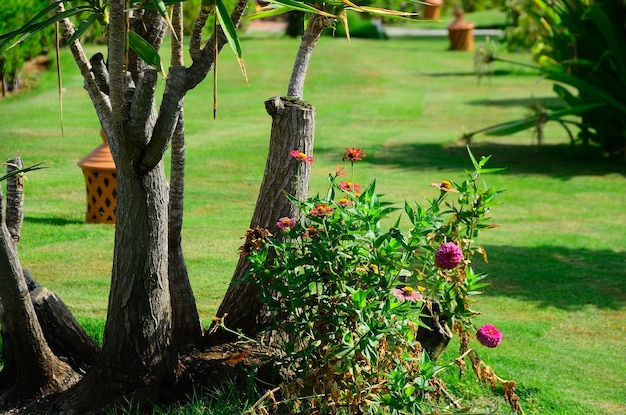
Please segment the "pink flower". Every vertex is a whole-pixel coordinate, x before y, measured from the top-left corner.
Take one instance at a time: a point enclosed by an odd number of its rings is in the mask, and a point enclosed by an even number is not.
[[[451,188],[451,182],[447,180],[444,180],[440,183],[431,183],[431,186],[435,187],[442,191],[443,192],[450,192],[456,193],[460,192],[456,189]]]
[[[301,162],[312,164],[313,162],[313,157],[308,156],[304,153],[298,150],[293,150],[289,153],[291,157],[296,159]]]
[[[395,288],[392,292],[395,297],[401,302],[406,301],[404,300],[410,301],[414,301],[421,300],[423,297],[419,292],[410,287],[406,286],[403,288]]]
[[[463,254],[461,250],[454,242],[448,242],[441,245],[435,255],[435,265],[443,269],[453,269],[463,261]]]
[[[502,333],[494,326],[489,324],[485,324],[479,329],[476,334],[476,339],[483,345],[490,348],[495,348],[501,343],[502,339]]]
[[[349,148],[345,148],[345,152],[342,159],[344,162],[347,158],[348,159],[353,163],[356,161],[362,160],[366,155],[360,148],[356,149],[354,147],[350,149]]]
[[[354,192],[355,194],[359,194],[361,190],[362,187],[358,184],[351,182],[341,180],[339,185],[338,187],[342,190],[346,192]]]
[[[277,223],[278,227],[283,230],[288,229],[292,229],[295,225],[295,219],[293,218],[285,217],[281,217]]]

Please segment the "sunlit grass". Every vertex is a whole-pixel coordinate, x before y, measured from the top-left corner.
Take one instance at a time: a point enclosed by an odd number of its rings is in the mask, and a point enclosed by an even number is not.
[[[530,132],[497,139],[477,138],[471,146],[475,155],[493,155],[491,166],[506,167],[505,173],[485,177],[490,184],[506,189],[492,215],[499,227],[479,237],[489,256],[489,264],[476,264],[479,271],[489,273],[491,284],[475,308],[483,313],[478,322],[496,324],[504,333],[504,343],[496,350],[479,349],[482,357],[503,377],[517,381],[523,407],[531,414],[613,414],[626,412],[626,363],[626,217],[625,169],[571,148],[566,134],[557,127],[549,127],[542,147],[533,146]],[[429,183],[461,179],[471,166],[464,147],[456,141],[462,133],[529,113],[524,104],[533,98],[552,97],[551,86],[529,73],[506,66],[497,67],[494,76],[478,85],[473,74],[472,53],[447,52],[447,39],[398,39],[382,42],[323,38],[315,52],[305,90],[305,99],[316,107],[316,137],[311,192],[326,192],[326,174],[340,164],[343,147],[361,147],[369,156],[357,165],[357,182],[365,184],[376,177],[378,190],[400,206],[404,198],[422,201],[434,195]],[[233,58],[225,53],[219,68],[218,118],[213,121],[211,83],[203,83],[186,96],[187,170],[183,245],[202,320],[211,320],[234,270],[240,238],[249,225],[265,163],[271,119],[264,111],[264,99],[284,94],[299,40],[256,37],[245,38],[243,44],[250,85],[244,82]],[[19,250],[21,263],[43,284],[59,295],[91,332],[101,335],[107,304],[114,231],[113,226],[84,224],[85,200],[83,177],[75,163],[100,143],[98,121],[69,55],[63,52],[65,136],[61,136],[54,76],[45,74],[38,90],[0,102],[0,158],[22,155],[27,165],[42,162],[51,168],[29,174],[26,184],[26,215]],[[460,382],[457,392],[489,400],[486,390]],[[446,355],[454,359],[454,344]]]

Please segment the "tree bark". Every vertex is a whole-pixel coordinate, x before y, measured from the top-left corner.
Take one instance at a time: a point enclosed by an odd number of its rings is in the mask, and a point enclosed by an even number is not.
[[[274,97],[265,102],[267,112],[272,118],[272,128],[265,171],[251,222],[250,228],[262,227],[268,229],[274,236],[280,236],[280,231],[276,222],[282,217],[298,218],[299,214],[298,208],[289,201],[285,194],[298,195],[301,201],[306,198],[309,186],[311,166],[307,163],[301,163],[289,156],[289,152],[296,149],[312,157],[314,140],[315,111],[313,107],[301,100],[287,97]],[[218,317],[226,316],[225,323],[227,327],[238,330],[249,337],[253,337],[266,327],[269,321],[262,311],[262,305],[257,298],[259,291],[255,284],[240,282],[249,270],[249,261],[243,255],[239,260],[230,285],[217,312]],[[209,339],[210,343],[231,340],[232,336],[217,332],[215,339]]]
[[[267,160],[263,179],[251,222],[250,228],[262,227],[267,229],[275,236],[280,236],[280,230],[276,224],[279,218],[287,216],[296,218],[300,215],[298,209],[285,197],[285,193],[296,195],[301,200],[306,199],[310,180],[310,166],[306,163],[298,163],[289,157],[289,152],[296,149],[312,157],[314,144],[315,111],[313,107],[302,100],[305,79],[312,54],[323,30],[332,26],[333,19],[320,15],[312,15],[302,39],[294,64],[288,88],[288,97],[274,97],[265,102],[266,110],[272,118],[272,127]],[[248,272],[249,264],[246,258],[242,256],[239,260],[233,275],[231,283],[217,312],[218,317],[223,318],[227,327],[238,330],[252,338],[269,325],[269,319],[257,297],[259,290],[255,284],[241,282]],[[207,340],[211,343],[232,340],[232,335],[213,330],[214,335]]]
[[[329,17],[320,15],[314,15],[310,17],[309,22],[303,36],[293,67],[288,89],[287,95],[291,97],[296,97],[303,99],[304,84],[310,61],[317,43],[324,29],[332,27],[333,23],[333,19]]]
[[[46,394],[61,392],[78,381],[79,375],[67,364],[58,359],[47,344],[33,305],[17,254],[14,240],[5,223],[2,191],[0,191],[0,300],[2,307],[0,318],[4,338],[9,341],[10,353],[15,362],[15,366],[4,367],[3,376],[13,377],[7,384],[12,385],[1,391],[0,406]]]
[[[7,180],[6,225],[13,239],[16,243],[19,242],[23,219],[24,195],[24,179],[22,173],[16,176]],[[7,174],[23,168],[23,163],[21,157],[15,157],[7,161]]]
[[[183,219],[184,181],[185,151],[183,111],[181,111],[175,132],[172,138],[170,182],[169,213],[169,244],[168,248],[169,262],[168,273],[171,293],[173,320],[173,337],[176,347],[180,349],[190,345],[198,344],[202,337],[203,331],[196,305],[195,297],[188,277],[188,273],[183,253],[181,235]]]
[[[44,336],[53,353],[63,361],[68,363],[77,373],[86,373],[94,364],[101,348],[84,331],[63,301],[56,295],[38,283],[29,271],[24,268],[23,272],[37,316],[41,324]]]

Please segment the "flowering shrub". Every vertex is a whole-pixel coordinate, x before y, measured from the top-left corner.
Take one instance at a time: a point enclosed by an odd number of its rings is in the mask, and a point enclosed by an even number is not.
[[[274,319],[273,329],[282,334],[283,372],[291,380],[282,390],[284,411],[320,413],[424,413],[440,403],[443,383],[435,377],[442,368],[429,357],[430,350],[419,342],[420,333],[428,333],[433,329],[427,325],[435,309],[449,329],[454,329],[462,338],[462,353],[468,353],[467,342],[474,332],[471,321],[476,314],[471,308],[473,298],[485,284],[482,275],[475,274],[470,266],[475,253],[479,253],[486,258],[484,251],[473,242],[479,231],[490,227],[488,213],[500,191],[481,184],[481,175],[498,169],[485,169],[486,157],[478,161],[469,152],[474,168],[460,184],[445,180],[435,185],[440,192],[424,206],[417,202],[405,203],[404,213],[385,230],[383,225],[392,213],[399,210],[376,194],[375,181],[363,189],[357,183],[338,180],[342,168],[329,176],[330,186],[325,197],[316,196],[301,202],[296,197],[288,196],[301,210],[301,218],[277,218],[282,234],[275,239],[258,229],[252,232],[241,251],[251,262],[249,279],[261,287],[261,302],[266,304]],[[482,328],[478,335],[483,344],[493,348],[502,339],[495,332]],[[360,149],[345,149],[343,160],[350,160],[354,178],[354,163],[366,156]],[[291,155],[302,162],[309,162],[307,156],[295,151]],[[408,231],[400,230],[402,221],[408,221]]]

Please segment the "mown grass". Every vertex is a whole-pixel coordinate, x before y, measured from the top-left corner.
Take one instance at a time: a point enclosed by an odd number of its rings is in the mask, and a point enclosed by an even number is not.
[[[501,377],[516,380],[524,409],[531,414],[626,414],[626,269],[625,166],[597,158],[593,152],[572,148],[564,131],[549,126],[542,147],[534,146],[531,132],[498,139],[479,137],[471,145],[475,155],[493,155],[491,166],[507,168],[504,173],[486,177],[488,183],[506,189],[493,215],[500,227],[484,233],[478,241],[486,247],[490,262],[475,265],[490,275],[491,284],[476,307],[482,314],[477,323],[493,323],[505,332],[503,344],[494,350],[479,349],[481,355]],[[446,38],[398,38],[388,41],[345,40],[325,38],[318,45],[307,80],[304,98],[316,107],[316,129],[312,192],[325,192],[327,173],[340,163],[343,147],[361,147],[369,156],[357,165],[357,182],[364,184],[376,178],[378,190],[400,206],[404,199],[424,200],[435,192],[428,184],[446,179],[460,180],[470,165],[464,146],[457,143],[459,134],[526,114],[530,98],[552,100],[551,86],[530,73],[510,66],[495,67],[495,75],[477,86],[471,53],[449,52]],[[264,99],[284,94],[299,40],[257,36],[244,38],[244,52],[251,85],[245,84],[232,57],[225,53],[220,62],[218,119],[212,120],[211,84],[204,83],[186,97],[187,163],[184,248],[202,320],[210,321],[228,284],[237,256],[240,237],[248,226],[264,167],[271,120],[264,110]],[[113,226],[84,224],[85,200],[83,177],[75,163],[100,143],[98,121],[67,52],[63,55],[65,136],[61,136],[54,74],[45,74],[38,89],[0,102],[0,158],[22,155],[27,165],[42,161],[51,168],[29,174],[26,186],[26,215],[19,250],[21,262],[42,283],[61,296],[83,324],[97,336],[106,312],[114,230]],[[470,399],[487,399],[489,391],[468,381],[456,381],[452,370],[447,383],[457,382],[455,392]],[[453,344],[445,357],[455,358]]]

